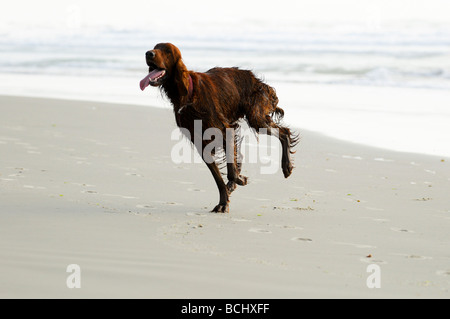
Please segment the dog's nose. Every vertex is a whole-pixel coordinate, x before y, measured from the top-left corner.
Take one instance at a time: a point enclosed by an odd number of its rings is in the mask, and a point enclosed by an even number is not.
[[[147,59],[151,59],[155,57],[155,55],[154,51],[147,51],[146,53],[146,57]]]

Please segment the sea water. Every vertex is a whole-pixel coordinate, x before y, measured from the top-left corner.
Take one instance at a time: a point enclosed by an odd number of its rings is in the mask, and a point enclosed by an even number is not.
[[[58,22],[38,21],[31,23],[9,21],[0,26],[0,94],[49,97],[135,104],[170,108],[170,104],[155,88],[147,88],[143,93],[139,89],[139,81],[149,72],[143,55],[158,42],[172,42],[180,48],[188,69],[203,72],[215,66],[249,69],[277,90],[281,107],[285,109],[285,121],[292,126],[311,130],[344,140],[400,151],[423,153],[441,156],[450,156],[450,23],[430,21],[403,20],[395,23],[381,22],[376,19],[351,22],[297,21],[295,12],[291,12],[287,21],[267,15],[265,20],[229,13],[227,17],[216,12],[218,19],[201,20],[190,22],[167,21],[162,17],[156,18],[150,14],[147,22],[135,24],[112,19],[104,23],[93,18],[85,22],[79,20],[83,7],[65,5],[65,18]],[[133,15],[127,15],[128,22],[133,19]]]

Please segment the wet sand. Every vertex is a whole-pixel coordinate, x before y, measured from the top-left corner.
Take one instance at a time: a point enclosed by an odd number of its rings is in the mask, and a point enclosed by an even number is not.
[[[232,193],[229,214],[217,214],[208,212],[218,203],[218,192],[208,169],[201,163],[173,163],[171,151],[175,143],[170,137],[175,126],[172,110],[105,103],[1,96],[0,104],[0,298],[448,298],[450,286],[450,203],[448,197],[450,186],[450,159],[438,157],[388,151],[340,141],[298,128],[302,138],[295,155],[295,169],[290,179],[284,179],[281,170],[274,174],[261,174],[261,163],[244,163],[243,174],[249,177],[249,184]],[[68,289],[66,282],[69,264],[79,264],[81,288]],[[381,288],[369,288],[367,283],[372,265],[377,265]]]

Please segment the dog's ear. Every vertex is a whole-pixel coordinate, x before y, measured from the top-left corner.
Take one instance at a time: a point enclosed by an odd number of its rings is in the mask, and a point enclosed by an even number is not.
[[[183,63],[181,57],[177,62],[176,64],[175,71],[176,72],[175,77],[175,81],[178,88],[178,91],[182,97],[188,95],[189,89],[189,76],[188,71],[184,63]]]

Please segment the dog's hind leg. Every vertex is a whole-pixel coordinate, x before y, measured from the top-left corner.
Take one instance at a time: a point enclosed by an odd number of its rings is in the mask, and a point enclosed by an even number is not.
[[[281,165],[285,178],[290,176],[294,167],[292,163],[291,155],[292,153],[291,148],[297,144],[298,140],[298,136],[292,132],[289,128],[276,123],[275,123],[270,115],[266,115],[265,117],[257,116],[251,116],[246,118],[250,126],[258,133],[265,133],[274,136],[278,138],[282,146],[282,154]],[[259,129],[266,129],[266,131],[262,130]]]
[[[282,154],[281,165],[283,173],[285,178],[288,178],[291,174],[294,167],[292,163],[291,154],[293,153],[291,149],[297,142],[298,137],[292,133],[290,129],[286,127],[280,125],[273,122],[270,122],[267,128],[267,134],[275,136],[280,140],[282,147]]]
[[[276,136],[279,140],[282,146],[282,156],[281,165],[285,178],[290,176],[294,167],[290,155],[295,152],[290,151],[298,142],[298,135],[292,132],[288,127],[281,125],[281,121],[284,116],[284,110],[278,106],[278,98],[275,89],[263,83],[259,83],[252,97],[251,107],[248,107],[246,113],[246,118],[249,125],[251,127],[258,133],[260,133],[260,129],[266,129],[266,134]]]

